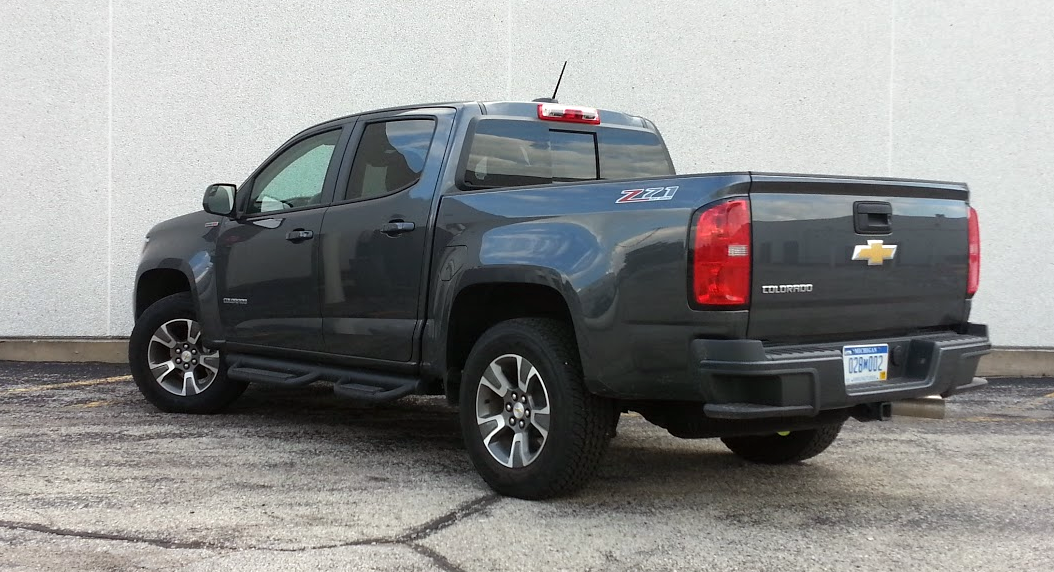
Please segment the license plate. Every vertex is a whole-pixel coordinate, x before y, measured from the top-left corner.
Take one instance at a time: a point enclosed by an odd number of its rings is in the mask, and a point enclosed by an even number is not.
[[[843,346],[843,358],[844,380],[846,385],[883,381],[887,380],[888,374],[889,349],[888,344],[877,344],[873,345]]]

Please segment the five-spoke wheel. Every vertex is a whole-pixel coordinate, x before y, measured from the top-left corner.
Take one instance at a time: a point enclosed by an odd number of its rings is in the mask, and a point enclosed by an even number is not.
[[[219,373],[219,351],[202,346],[200,325],[192,319],[177,318],[166,322],[157,328],[150,340],[148,350],[148,366],[157,383],[166,390],[175,395],[182,396],[199,394],[207,389]]]
[[[484,445],[496,461],[507,467],[515,468],[527,466],[534,462],[545,446],[549,432],[550,416],[549,399],[544,380],[536,367],[524,357],[516,354],[506,354],[493,359],[478,381],[475,405],[478,428]]]
[[[548,318],[520,318],[499,323],[483,334],[475,344],[466,362],[460,388],[460,412],[463,433],[470,459],[487,484],[500,493],[526,499],[541,499],[567,494],[584,485],[594,474],[608,442],[611,420],[615,410],[611,401],[590,393],[583,382],[575,338],[569,324]]]
[[[221,352],[203,344],[202,331],[189,293],[180,293],[158,300],[143,312],[136,321],[129,343],[129,361],[133,376],[142,394],[153,404],[164,411],[187,413],[213,413],[222,410],[244,391],[246,384],[226,378]]]

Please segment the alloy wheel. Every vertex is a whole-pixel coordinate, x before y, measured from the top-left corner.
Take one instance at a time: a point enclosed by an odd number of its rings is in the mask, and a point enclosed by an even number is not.
[[[148,368],[159,385],[168,392],[178,396],[191,396],[204,392],[215,380],[219,371],[219,351],[202,345],[200,324],[192,319],[179,318],[167,321],[158,328],[150,339],[147,352]]]
[[[550,418],[549,397],[543,378],[535,366],[524,357],[516,354],[505,354],[494,359],[488,366],[479,380],[476,395],[476,419],[480,435],[486,448],[494,459],[504,466],[512,468],[526,467],[537,459],[548,439]]]

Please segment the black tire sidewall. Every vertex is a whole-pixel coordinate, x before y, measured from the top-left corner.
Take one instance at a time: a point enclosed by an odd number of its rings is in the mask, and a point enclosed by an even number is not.
[[[227,406],[245,390],[245,384],[231,381],[226,376],[221,352],[219,372],[214,380],[203,392],[190,396],[178,396],[167,391],[158,384],[148,366],[148,351],[150,340],[159,327],[170,320],[183,318],[197,320],[197,314],[189,292],[169,296],[154,303],[137,319],[129,340],[129,366],[137,387],[148,401],[163,411],[182,413],[215,413]]]
[[[791,431],[789,435],[783,436],[776,434],[721,438],[722,442],[734,453],[748,461],[766,464],[782,464],[799,462],[812,458],[826,450],[838,436],[843,424],[836,423],[818,428],[795,431]]]
[[[563,358],[560,351],[519,320],[515,320],[497,325],[483,335],[469,355],[460,387],[460,413],[462,429],[467,451],[474,465],[486,481],[498,492],[523,498],[540,498],[549,495],[546,491],[553,475],[558,474],[574,461],[579,452],[572,435],[575,412],[573,390],[580,389],[580,371],[577,362]],[[476,421],[476,394],[483,372],[495,358],[506,354],[518,354],[531,362],[540,373],[549,399],[550,415],[550,427],[546,442],[538,457],[531,464],[521,468],[509,468],[496,461],[484,445]]]

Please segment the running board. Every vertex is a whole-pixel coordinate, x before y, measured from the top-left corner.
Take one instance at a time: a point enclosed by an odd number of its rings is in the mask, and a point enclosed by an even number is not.
[[[339,396],[360,401],[379,403],[395,400],[409,394],[419,392],[420,381],[417,377],[395,375],[366,370],[324,366],[319,364],[241,354],[231,354],[226,357],[228,365],[227,376],[235,380],[289,387],[301,387],[317,381],[328,381],[334,383],[334,393]]]

